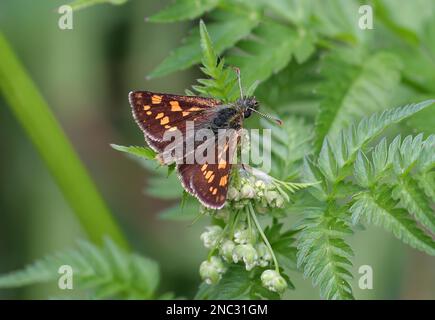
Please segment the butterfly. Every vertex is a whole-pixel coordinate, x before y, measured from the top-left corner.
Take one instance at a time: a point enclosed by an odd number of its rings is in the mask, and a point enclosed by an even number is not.
[[[243,96],[239,72],[238,77],[241,97],[232,103],[225,103],[216,99],[197,96],[188,96],[142,91],[133,91],[129,93],[129,100],[132,110],[133,117],[142,131],[149,146],[160,155],[161,160],[166,153],[173,154],[173,148],[169,148],[170,141],[164,139],[165,133],[178,130],[183,134],[182,148],[183,152],[178,156],[176,167],[182,185],[187,192],[194,196],[206,207],[220,210],[225,204],[231,176],[232,162],[235,150],[234,146],[240,143],[240,131],[243,127],[243,120],[250,117],[253,111],[269,118],[269,116],[258,112],[259,102],[252,96]],[[186,161],[189,156],[186,146],[191,142],[193,146],[193,151],[206,148],[209,141],[213,142],[215,160],[201,163],[197,161],[190,162]],[[187,137],[189,132],[188,123],[193,124],[190,129],[197,131],[201,129],[209,129],[215,136],[205,142],[193,140]],[[231,131],[228,138],[218,143],[218,132],[223,129]]]

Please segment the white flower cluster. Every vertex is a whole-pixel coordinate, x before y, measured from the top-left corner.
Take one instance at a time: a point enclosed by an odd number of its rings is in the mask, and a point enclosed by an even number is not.
[[[245,165],[236,173],[227,193],[227,202],[224,208],[220,210],[213,210],[202,207],[200,212],[214,217],[223,221],[227,225],[224,229],[216,225],[207,227],[200,237],[205,247],[210,250],[211,257],[200,265],[200,276],[207,284],[215,284],[220,280],[228,265],[232,263],[242,263],[248,272],[257,267],[266,269],[274,264],[275,270],[267,269],[261,273],[261,282],[264,287],[274,292],[281,293],[287,288],[287,282],[280,274],[277,260],[273,253],[265,235],[262,230],[257,219],[256,212],[264,213],[274,208],[283,208],[286,202],[290,200],[286,192],[292,192],[305,185],[278,180],[259,170]]]
[[[255,203],[256,207],[265,208],[283,208],[284,206],[285,200],[273,182],[266,182],[254,176],[240,178],[239,186],[230,186],[228,191],[227,198],[229,206],[235,209],[241,209],[248,205],[251,202]]]
[[[215,284],[221,279],[222,275],[226,270],[225,263],[243,263],[247,272],[258,266],[263,268],[269,266],[273,260],[270,252],[266,245],[261,241],[255,231],[249,228],[245,222],[241,222],[239,226],[230,234],[225,234],[223,229],[219,226],[210,226],[206,227],[206,231],[202,233],[200,237],[205,247],[212,250],[216,250],[218,254],[201,263],[199,272],[202,279],[209,284]],[[276,292],[282,292],[287,286],[285,280],[278,274],[278,276],[269,274],[271,270],[267,270],[262,273],[261,278],[263,285],[270,290]]]

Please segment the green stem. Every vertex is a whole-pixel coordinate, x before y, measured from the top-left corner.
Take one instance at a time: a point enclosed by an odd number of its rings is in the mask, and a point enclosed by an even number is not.
[[[91,240],[97,244],[101,244],[104,236],[108,236],[120,246],[127,249],[128,245],[91,179],[44,99],[16,56],[5,37],[0,33],[0,92],[4,97],[7,104],[39,153],[48,169],[56,181],[62,193],[74,211],[79,221]]]
[[[276,272],[279,274],[279,265],[275,255],[271,246],[266,236],[263,231],[254,211],[253,207],[251,203],[248,204],[249,212],[253,220],[255,225],[263,240],[271,255],[274,262]]]

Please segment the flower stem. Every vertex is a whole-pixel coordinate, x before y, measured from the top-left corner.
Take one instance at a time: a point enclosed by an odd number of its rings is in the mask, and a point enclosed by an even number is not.
[[[271,246],[266,236],[263,231],[254,211],[253,207],[251,203],[249,203],[248,206],[250,215],[265,244],[269,251],[271,255],[274,262],[276,272],[279,274],[279,265],[275,255]]]

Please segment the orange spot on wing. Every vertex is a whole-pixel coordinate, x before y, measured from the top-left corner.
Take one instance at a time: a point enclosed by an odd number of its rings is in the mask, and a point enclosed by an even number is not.
[[[160,104],[162,99],[162,96],[157,95],[153,95],[152,98],[152,103],[155,104]]]
[[[209,164],[203,164],[201,168],[201,172],[202,170],[204,172],[206,169],[208,165]]]
[[[227,178],[229,177],[226,175],[225,176],[221,177],[219,184],[219,186],[225,186],[227,184],[228,180]]]
[[[161,118],[165,115],[164,114],[162,111],[160,114],[159,112],[155,118],[156,120]]]
[[[215,175],[213,175],[208,179],[208,183],[211,183],[214,179]]]
[[[213,192],[211,193],[214,195],[218,194],[217,193],[217,188],[214,188]]]
[[[151,107],[148,105],[144,105],[143,108],[144,111],[146,111],[150,109]]]
[[[176,111],[182,111],[182,110],[178,102],[179,101],[170,101],[171,109],[171,111],[175,112]]]
[[[151,111],[147,111],[146,113],[147,115],[151,115],[153,113]]]
[[[224,169],[226,168],[226,164],[227,164],[225,160],[221,160],[223,161],[219,162],[218,167],[218,169]]]
[[[160,124],[163,125],[167,125],[165,124],[169,123],[169,118],[170,117],[166,116],[162,119],[161,118]]]
[[[202,110],[202,108],[196,107],[192,107],[187,110],[189,111],[198,111]]]
[[[211,171],[207,171],[206,175],[205,173],[205,178],[208,179],[209,179],[213,172]]]
[[[189,112],[182,112],[183,117],[188,115],[191,113]]]

